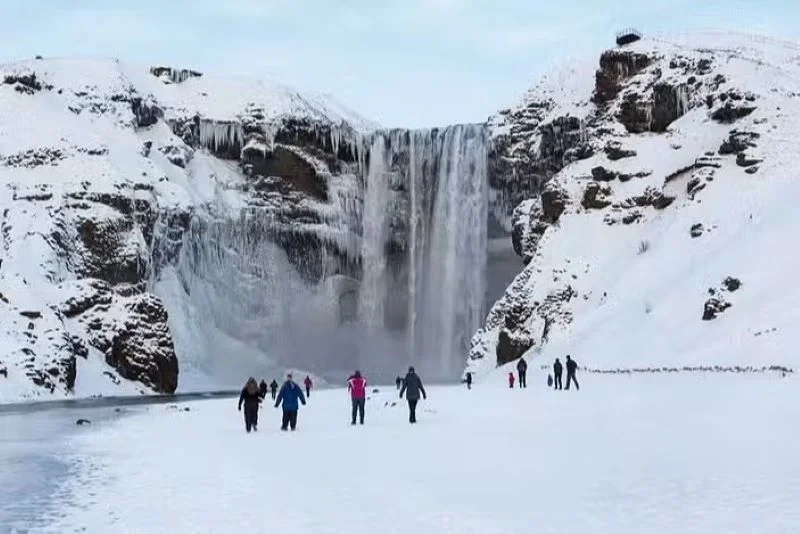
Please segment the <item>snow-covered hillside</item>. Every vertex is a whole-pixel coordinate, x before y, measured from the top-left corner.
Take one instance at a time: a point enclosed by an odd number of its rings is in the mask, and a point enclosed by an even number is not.
[[[229,368],[239,357],[257,362],[264,354],[248,352],[212,324],[190,322],[198,306],[185,298],[191,289],[185,280],[171,274],[185,250],[187,232],[207,241],[221,234],[238,236],[250,244],[268,230],[272,240],[295,252],[299,271],[319,269],[312,256],[330,243],[333,249],[347,248],[349,231],[341,207],[350,164],[357,159],[355,139],[374,125],[326,98],[298,93],[280,85],[258,81],[217,79],[191,71],[129,66],[114,60],[39,59],[0,66],[0,400],[74,393],[82,395],[144,391],[171,392],[178,386],[178,366],[173,339],[182,342],[189,367],[181,370],[184,378],[206,363],[195,354],[206,336],[214,340]],[[244,276],[264,258],[242,257]],[[215,253],[219,264],[234,265],[227,248]],[[181,290],[181,296],[165,303],[153,293],[168,299]],[[253,287],[238,283],[237,290],[245,294]],[[251,220],[261,221],[261,226],[251,228]],[[273,223],[264,231],[264,219]]]
[[[603,53],[599,62],[570,67],[545,78],[518,106],[493,118],[492,171],[495,179],[532,183],[542,191],[540,196],[520,202],[514,214],[514,247],[528,264],[491,310],[484,326],[474,337],[468,369],[480,373],[525,354],[544,366],[571,353],[584,367],[600,371],[699,368],[796,368],[800,363],[797,350],[800,291],[793,277],[800,259],[793,244],[800,225],[796,201],[800,193],[800,44],[742,35],[707,34],[643,41]]]

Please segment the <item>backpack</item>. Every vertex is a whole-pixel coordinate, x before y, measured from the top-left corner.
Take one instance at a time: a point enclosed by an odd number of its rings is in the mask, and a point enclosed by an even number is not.
[[[553,385],[553,379],[552,375],[548,374],[547,383],[548,387],[552,387]]]

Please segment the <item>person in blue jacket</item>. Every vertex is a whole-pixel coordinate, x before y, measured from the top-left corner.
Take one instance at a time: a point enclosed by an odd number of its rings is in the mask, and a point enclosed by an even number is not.
[[[301,387],[294,382],[291,374],[287,374],[287,379],[280,389],[275,404],[275,408],[282,404],[283,414],[281,430],[285,431],[289,428],[295,432],[297,421],[297,416],[299,407],[299,403],[306,404],[306,400]]]

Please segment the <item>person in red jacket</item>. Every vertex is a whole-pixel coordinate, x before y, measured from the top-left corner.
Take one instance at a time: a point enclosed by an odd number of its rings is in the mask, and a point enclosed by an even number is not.
[[[356,370],[354,374],[348,379],[348,391],[350,392],[352,405],[352,412],[351,425],[356,425],[356,416],[359,415],[360,423],[362,426],[364,423],[365,405],[367,381],[363,376],[362,378],[360,371]]]
[[[513,389],[514,388],[515,378],[514,373],[510,371],[508,377],[509,387]]]
[[[304,383],[306,391],[306,398],[310,397],[310,392],[313,386],[313,383],[309,376],[307,375],[304,380]]]

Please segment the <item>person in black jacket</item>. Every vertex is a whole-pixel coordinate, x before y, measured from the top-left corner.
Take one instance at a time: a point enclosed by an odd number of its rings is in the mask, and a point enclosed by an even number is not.
[[[422,382],[412,365],[412,367],[410,367],[406,376],[399,394],[399,396],[402,400],[404,393],[406,393],[406,397],[409,407],[409,422],[413,424],[416,423],[416,407],[421,394],[423,399],[427,398]]]
[[[467,372],[465,377],[465,381],[467,385],[468,390],[471,390],[471,386],[473,381],[472,373],[471,372]]]
[[[528,365],[524,358],[521,357],[517,365],[517,368],[519,380],[519,388],[526,388],[527,385],[526,380],[526,376]]]
[[[553,366],[554,384],[554,390],[561,390],[563,387],[562,379],[563,367],[559,359],[557,357]]]
[[[579,390],[579,385],[575,375],[578,366],[575,361],[571,359],[570,355],[567,355],[566,359],[567,377],[567,383],[565,389],[569,390],[571,382],[574,382],[576,389]]]
[[[242,411],[242,404],[244,404],[244,413],[245,427],[248,434],[252,430],[257,432],[258,415],[259,403],[261,402],[261,398],[259,394],[258,385],[254,377],[250,377],[241,392],[238,405],[238,410]]]
[[[397,376],[396,379],[395,384],[396,382],[396,388],[399,390],[401,387],[402,381],[403,379],[399,376]]]
[[[264,379],[263,378],[259,384],[259,396],[262,400],[263,399],[265,398],[267,393],[268,393],[268,386]]]
[[[270,384],[270,388],[272,399],[274,400],[276,399],[277,391],[279,386],[276,380],[274,378],[273,380]]]

